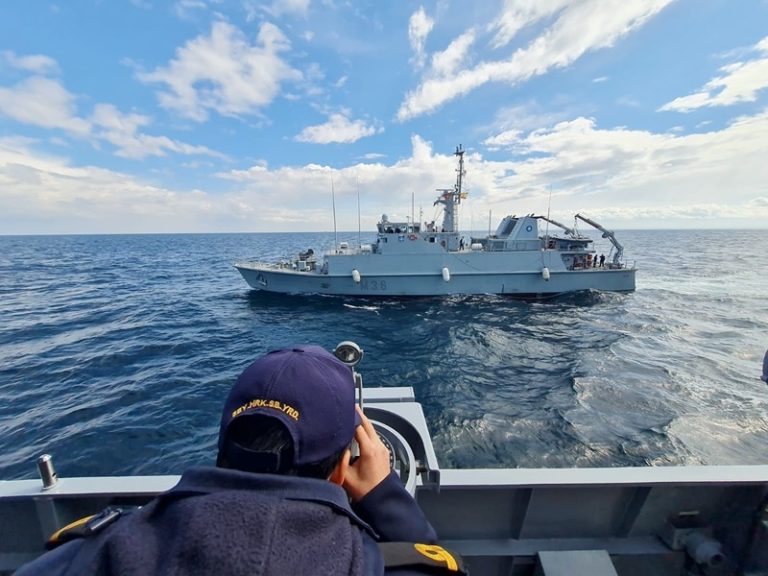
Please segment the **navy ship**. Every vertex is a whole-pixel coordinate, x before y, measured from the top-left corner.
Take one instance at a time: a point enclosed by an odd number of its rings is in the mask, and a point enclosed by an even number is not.
[[[422,408],[410,387],[365,388],[356,367],[363,353],[355,343],[343,342],[334,351],[354,372],[361,404],[390,452],[390,463],[437,531],[441,544],[461,553],[472,575],[547,576],[686,576],[699,575],[750,576],[768,575],[768,466],[713,466],[552,469],[444,469],[439,465]],[[38,459],[39,480],[0,481],[0,574],[7,574],[44,552],[44,542],[52,533],[73,521],[113,506],[140,506],[178,482],[178,476],[147,476],[68,478],[58,476],[48,454]]]
[[[377,234],[375,243],[352,246],[347,242],[340,242],[332,249],[319,257],[312,248],[287,260],[275,262],[248,261],[236,262],[235,266],[253,289],[281,293],[359,296],[426,296],[488,294],[508,294],[523,297],[543,297],[582,290],[631,291],[635,289],[636,268],[624,263],[623,250],[614,233],[580,213],[573,218],[597,229],[613,245],[607,259],[592,248],[593,239],[546,216],[505,216],[494,234],[465,240],[458,230],[458,207],[468,194],[463,190],[464,152],[459,146],[455,153],[458,159],[457,178],[453,188],[439,190],[435,205],[443,205],[442,223],[393,222],[384,214],[377,225]],[[549,223],[560,232],[549,234]]]

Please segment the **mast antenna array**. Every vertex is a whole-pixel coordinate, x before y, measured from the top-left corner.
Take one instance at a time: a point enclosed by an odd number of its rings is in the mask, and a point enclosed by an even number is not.
[[[466,195],[462,193],[463,177],[465,175],[464,164],[464,154],[465,152],[461,145],[462,144],[458,145],[454,154],[459,157],[459,166],[457,169],[457,182],[455,186],[456,201],[460,204],[462,197],[466,198]]]

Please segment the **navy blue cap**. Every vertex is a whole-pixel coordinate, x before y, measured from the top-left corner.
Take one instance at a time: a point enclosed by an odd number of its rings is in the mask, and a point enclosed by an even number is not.
[[[351,369],[321,347],[310,345],[272,351],[255,361],[239,376],[226,401],[222,415],[219,439],[219,452],[224,448],[227,428],[238,418],[254,415],[276,418],[287,428],[293,440],[293,466],[299,466],[317,463],[341,451],[349,445],[360,420],[355,409],[355,385]],[[255,459],[266,455],[252,454]]]

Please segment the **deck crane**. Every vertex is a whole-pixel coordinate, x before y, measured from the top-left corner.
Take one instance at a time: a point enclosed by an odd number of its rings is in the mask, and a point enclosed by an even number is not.
[[[599,224],[583,215],[577,213],[574,217],[581,220],[592,226],[602,232],[602,238],[608,238],[615,248],[616,250],[613,259],[613,264],[618,266],[623,255],[623,246],[617,241],[613,232],[605,228]]]
[[[548,222],[562,229],[569,235],[573,237],[579,237],[578,233],[573,229],[566,226],[555,220],[548,217],[542,216],[538,216],[537,218]]]

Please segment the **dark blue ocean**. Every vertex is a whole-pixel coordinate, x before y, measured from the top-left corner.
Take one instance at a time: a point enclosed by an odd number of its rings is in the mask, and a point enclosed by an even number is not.
[[[309,342],[331,348],[341,340],[356,340],[367,353],[360,367],[366,386],[412,386],[425,411],[441,467],[564,467],[702,464],[768,464],[768,387],[759,378],[763,354],[768,346],[768,258],[764,231],[625,231],[618,234],[629,262],[639,266],[636,293],[584,293],[536,303],[492,296],[354,301],[339,297],[278,296],[251,291],[231,264],[237,259],[272,259],[309,247],[330,248],[334,234],[131,235],[0,237],[0,480],[36,477],[36,456],[51,452],[61,476],[179,473],[190,465],[213,462],[221,403],[238,373],[254,358],[271,348]],[[339,236],[356,243],[357,233]]]

